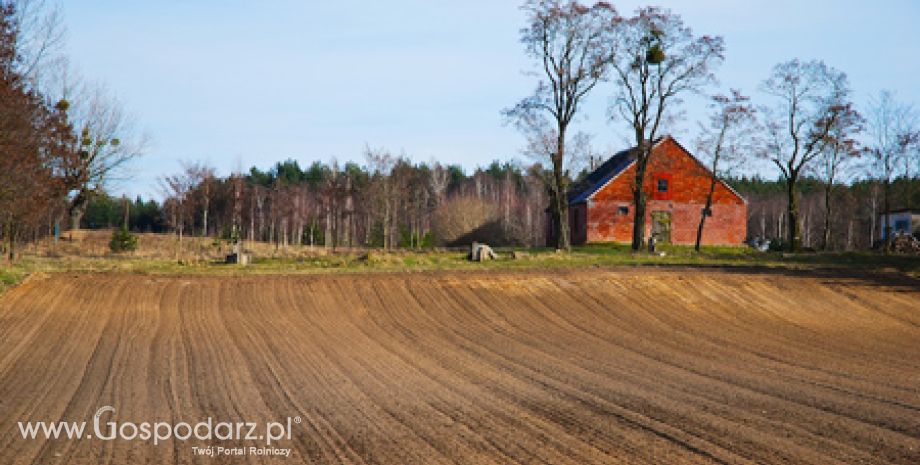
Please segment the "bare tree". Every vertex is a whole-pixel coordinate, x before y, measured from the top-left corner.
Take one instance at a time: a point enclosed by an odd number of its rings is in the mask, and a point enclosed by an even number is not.
[[[573,1],[567,2],[556,0],[531,0],[522,7],[528,15],[529,25],[521,31],[521,40],[528,55],[540,63],[541,71],[534,75],[541,75],[536,91],[513,107],[504,111],[528,136],[532,146],[534,139],[546,148],[552,167],[552,181],[549,185],[552,193],[551,209],[557,249],[570,249],[567,192],[570,177],[567,171],[566,146],[569,126],[577,114],[578,108],[585,97],[605,75],[614,54],[612,37],[615,29],[617,13],[608,3],[597,3],[589,7]]]
[[[918,173],[920,173],[920,128],[913,127],[909,129],[899,137],[899,143],[903,156],[904,175],[907,189],[906,196],[906,207],[911,209],[914,195],[913,189],[915,180]],[[916,166],[916,171],[911,169]]]
[[[449,172],[444,166],[437,162],[433,162],[431,170],[430,180],[431,190],[435,198],[435,202],[438,206],[444,201],[449,183]]]
[[[883,184],[883,229],[880,233],[883,238],[889,238],[889,215],[891,208],[891,184],[897,172],[898,168],[904,161],[908,146],[904,142],[909,140],[912,133],[916,132],[917,118],[914,108],[910,105],[897,102],[890,91],[882,91],[879,96],[871,102],[868,114],[868,127],[870,136],[869,149],[874,157],[874,168],[875,175]],[[871,221],[878,221],[875,217]]]
[[[214,168],[205,163],[199,162],[183,163],[182,166],[190,185],[195,187],[200,197],[202,221],[202,236],[208,236],[208,215],[211,205],[213,185],[215,178],[215,172]]]
[[[187,172],[183,172],[178,174],[170,175],[160,178],[160,188],[164,195],[168,200],[165,207],[169,210],[171,218],[170,222],[175,229],[178,235],[176,254],[176,260],[179,261],[182,257],[182,245],[187,213],[189,209],[189,193],[195,186],[193,180],[189,177]]]
[[[739,90],[732,89],[730,95],[715,95],[710,106],[714,109],[708,125],[701,125],[701,134],[697,143],[699,153],[704,154],[708,160],[711,176],[704,207],[701,213],[694,250],[700,251],[706,218],[710,216],[715,188],[723,172],[727,173],[732,168],[746,162],[752,151],[756,129],[755,111],[748,97],[741,94]]]
[[[640,250],[644,241],[646,208],[645,177],[654,142],[659,136],[662,125],[687,93],[697,92],[714,81],[713,69],[723,62],[724,47],[722,38],[717,36],[695,36],[679,15],[654,7],[639,8],[634,17],[620,19],[614,40],[617,53],[613,65],[613,79],[618,91],[610,111],[614,118],[619,117],[628,123],[634,134],[636,148],[635,179],[633,185],[633,194],[635,206],[632,245],[633,250]]]
[[[53,82],[56,75],[67,65],[63,52],[66,29],[63,24],[60,4],[49,0],[13,0],[9,2],[13,7],[15,12],[14,23],[16,28],[19,44],[18,49],[20,57],[17,66],[17,72],[31,82],[33,86],[49,90],[40,84]]]
[[[763,155],[778,167],[786,184],[787,194],[787,237],[789,251],[797,251],[801,246],[801,221],[799,209],[799,196],[797,183],[803,173],[821,154],[829,133],[840,115],[833,112],[834,107],[848,104],[849,84],[845,74],[816,60],[805,62],[795,59],[775,66],[770,76],[761,86],[763,91],[774,98],[774,106],[762,109],[766,116],[767,139]]]
[[[68,210],[71,220],[71,228],[77,229],[88,202],[93,194],[102,190],[108,182],[115,180],[124,174],[123,170],[130,161],[140,156],[146,148],[147,140],[145,136],[139,136],[135,133],[133,121],[125,112],[121,103],[102,86],[84,86],[68,104],[69,109],[68,114],[75,128],[79,128],[71,154],[64,167],[63,178],[68,190],[70,200]]]
[[[396,159],[387,151],[382,149],[372,149],[368,146],[365,150],[365,156],[372,174],[371,187],[376,191],[374,196],[378,204],[377,214],[382,217],[383,248],[389,251],[393,246],[392,229],[391,224],[395,214],[395,186],[391,174],[396,163]]]
[[[831,106],[830,113],[827,117],[834,122],[827,134],[821,153],[818,173],[824,184],[824,201],[825,219],[823,229],[822,250],[828,250],[831,244],[833,209],[832,196],[839,183],[841,178],[847,175],[847,170],[855,159],[860,156],[862,149],[855,137],[863,128],[863,119],[850,102]]]

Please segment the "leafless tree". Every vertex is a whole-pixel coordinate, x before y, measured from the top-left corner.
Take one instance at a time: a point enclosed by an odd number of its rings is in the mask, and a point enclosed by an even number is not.
[[[707,159],[711,175],[704,207],[701,213],[695,244],[695,250],[700,251],[701,243],[706,219],[711,213],[714,192],[720,177],[734,168],[749,161],[754,143],[754,137],[757,131],[755,112],[749,98],[741,94],[739,90],[732,89],[729,95],[717,95],[712,98],[711,107],[713,111],[707,125],[701,125],[701,131],[697,144],[700,153]]]
[[[432,164],[430,180],[431,189],[435,199],[435,203],[439,205],[443,202],[446,194],[449,183],[449,172],[443,165],[438,162],[433,162]]]
[[[904,177],[905,177],[907,189],[906,196],[906,207],[911,209],[914,195],[914,181],[920,171],[920,128],[914,127],[909,129],[899,137],[899,143],[903,156]]]
[[[195,186],[194,181],[184,170],[182,173],[165,176],[159,179],[160,188],[164,195],[168,200],[166,206],[170,213],[170,222],[175,229],[178,236],[176,252],[176,260],[179,261],[182,257],[182,246],[187,214],[190,208],[189,201],[189,194]]]
[[[183,169],[190,185],[196,188],[201,207],[202,231],[203,236],[208,236],[208,214],[210,210],[213,193],[213,187],[215,179],[215,169],[206,163],[198,162],[190,162],[188,163],[182,163]]]
[[[63,24],[60,4],[49,0],[14,0],[8,3],[14,6],[15,14],[14,19],[18,36],[20,60],[17,65],[17,72],[32,82],[33,86],[44,88],[43,81],[53,81],[53,75],[67,64],[63,52],[66,29]]]
[[[383,237],[383,247],[388,250],[394,246],[391,226],[395,213],[395,190],[394,181],[390,176],[397,160],[387,151],[383,149],[372,149],[368,146],[365,150],[365,157],[372,175],[372,188],[375,192],[374,197],[378,206],[377,213],[381,218]]]
[[[102,189],[111,181],[123,178],[128,163],[139,156],[145,151],[148,141],[146,137],[135,132],[133,119],[124,111],[122,103],[114,97],[101,85],[84,86],[68,101],[70,121],[78,131],[70,157],[64,168],[64,177],[70,199],[68,211],[71,219],[71,228],[77,229],[90,197]]]
[[[579,106],[588,93],[603,79],[614,54],[615,43],[612,39],[616,24],[617,11],[608,3],[597,3],[589,7],[573,1],[567,2],[556,0],[534,0],[526,3],[523,8],[528,16],[529,25],[521,30],[521,39],[528,55],[540,62],[539,82],[534,94],[522,100],[515,106],[503,112],[528,135],[531,144],[541,144],[549,155],[552,168],[552,181],[549,185],[553,195],[551,208],[557,249],[570,249],[567,192],[570,177],[567,169],[566,148],[569,126],[577,114]]]
[[[891,184],[900,166],[907,166],[905,159],[909,145],[905,143],[917,129],[917,114],[911,105],[896,101],[893,94],[888,91],[882,91],[878,98],[872,100],[868,113],[868,129],[870,136],[869,148],[874,158],[873,170],[875,177],[881,181],[883,186],[883,206],[884,228],[881,232],[882,238],[887,238],[889,234],[889,215],[891,208]]]
[[[832,197],[841,179],[849,174],[846,170],[852,166],[855,159],[860,156],[862,149],[856,137],[863,128],[864,121],[862,117],[855,109],[851,103],[847,102],[831,106],[830,113],[827,117],[834,122],[827,134],[819,159],[818,177],[824,182],[824,207],[825,219],[823,229],[822,250],[828,250],[831,245],[833,209]]]
[[[646,209],[645,177],[654,142],[659,137],[662,125],[680,103],[683,95],[699,91],[716,80],[712,71],[724,60],[724,46],[721,36],[695,36],[679,15],[656,7],[639,8],[634,17],[621,19],[616,29],[615,46],[617,53],[612,65],[613,82],[618,90],[610,111],[612,118],[620,118],[630,125],[637,146],[633,194],[635,207],[632,246],[633,250],[640,250],[644,241]]]
[[[769,78],[762,83],[761,89],[775,100],[773,105],[762,110],[766,117],[766,140],[763,155],[778,167],[786,184],[787,192],[787,238],[789,251],[797,251],[801,246],[801,222],[799,204],[798,182],[802,175],[821,154],[829,133],[840,116],[832,111],[836,106],[848,104],[849,84],[845,74],[816,60],[805,62],[795,59],[775,66]]]

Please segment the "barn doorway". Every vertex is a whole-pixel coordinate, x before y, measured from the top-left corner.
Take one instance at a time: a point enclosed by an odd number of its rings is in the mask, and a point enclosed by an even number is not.
[[[660,243],[671,243],[671,212],[663,211],[653,211],[651,214],[651,218],[652,234],[656,236],[656,241]]]

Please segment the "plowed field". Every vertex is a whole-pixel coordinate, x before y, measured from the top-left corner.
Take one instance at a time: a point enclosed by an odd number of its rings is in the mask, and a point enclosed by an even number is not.
[[[625,269],[589,271],[298,276],[156,277],[133,275],[58,275],[30,281],[0,297],[0,464],[282,463],[479,464],[688,464],[693,463],[920,464],[920,290],[915,282],[863,277],[792,275],[777,272]],[[94,413],[102,406],[113,406],[105,421],[139,424],[145,422],[285,422],[292,417],[291,436],[272,443],[272,447],[290,449],[290,458],[255,455],[216,457],[197,455],[192,447],[266,446],[264,441],[176,439],[162,441],[23,438],[20,422],[85,421],[91,434]]]

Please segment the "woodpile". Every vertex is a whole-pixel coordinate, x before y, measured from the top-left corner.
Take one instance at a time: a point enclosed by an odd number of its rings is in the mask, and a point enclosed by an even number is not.
[[[899,254],[903,254],[920,255],[920,239],[919,239],[911,235],[903,234],[892,237],[888,245],[890,251]]]

